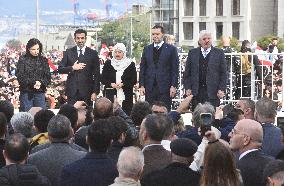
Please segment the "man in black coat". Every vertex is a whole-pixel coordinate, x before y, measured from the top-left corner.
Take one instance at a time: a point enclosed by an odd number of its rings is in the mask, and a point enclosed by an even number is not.
[[[110,126],[109,120],[105,119],[94,120],[94,123],[89,126],[87,138],[87,142],[90,147],[90,152],[87,153],[85,157],[66,166],[64,168],[61,175],[61,179],[60,186],[85,186],[89,185],[96,186],[109,185],[113,183],[118,173],[115,163],[106,153],[111,143],[112,139],[112,134]]]
[[[199,38],[199,43],[201,47],[195,48],[189,51],[184,74],[184,85],[186,92],[187,97],[192,94],[194,96],[192,102],[193,108],[199,103],[209,102],[215,107],[219,106],[220,102],[220,98],[224,97],[225,93],[226,86],[227,80],[227,66],[224,53],[221,49],[218,49],[212,46],[212,38],[211,33],[205,30],[201,30]]]
[[[26,160],[28,156],[28,152],[30,147],[28,140],[20,133],[17,133],[12,135],[7,138],[3,152],[4,157],[6,162],[6,166],[0,169],[0,185],[3,186],[17,185],[26,186],[47,186],[51,184],[46,177],[42,176],[36,166],[28,164],[26,164]]]
[[[237,162],[237,166],[240,170],[243,181],[244,186],[264,186],[267,184],[263,183],[262,177],[264,169],[267,163],[274,159],[273,158],[263,153],[260,149],[263,139],[263,130],[261,124],[254,120],[248,119],[243,119],[238,122],[229,135],[230,139],[230,148],[234,151],[238,151],[240,154],[239,159]]]
[[[100,75],[100,66],[99,59],[97,51],[93,50],[90,48],[85,46],[86,39],[87,33],[84,29],[77,29],[74,34],[74,39],[77,45],[77,46],[67,49],[64,53],[63,58],[58,67],[58,72],[61,73],[68,74],[68,76],[66,84],[66,88],[65,92],[68,99],[68,103],[73,104],[77,101],[85,101],[88,105],[92,105],[91,100],[94,101],[99,93],[100,89],[99,77]]]
[[[193,156],[197,150],[197,145],[192,140],[184,138],[173,140],[170,145],[172,156],[172,163],[165,168],[161,170],[156,171],[144,176],[145,177],[141,180],[141,184],[147,186],[171,186],[175,185],[184,186],[199,186],[200,174],[190,169],[189,167],[192,162],[194,158]]]

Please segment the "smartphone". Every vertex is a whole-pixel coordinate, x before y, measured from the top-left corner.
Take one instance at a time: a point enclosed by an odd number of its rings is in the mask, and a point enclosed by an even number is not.
[[[201,131],[201,135],[204,136],[207,131],[211,130],[211,127],[213,122],[213,118],[211,113],[201,113],[200,116],[201,125],[200,127]]]

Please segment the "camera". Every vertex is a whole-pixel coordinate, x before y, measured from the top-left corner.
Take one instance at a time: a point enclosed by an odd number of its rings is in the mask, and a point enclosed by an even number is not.
[[[211,113],[201,113],[200,116],[201,126],[200,124],[201,134],[203,137],[207,131],[211,130],[211,127],[213,122],[213,118]]]

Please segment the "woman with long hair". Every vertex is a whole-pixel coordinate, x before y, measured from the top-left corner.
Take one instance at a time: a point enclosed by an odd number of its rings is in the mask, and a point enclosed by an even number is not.
[[[45,100],[45,94],[47,86],[51,83],[51,77],[47,59],[42,56],[42,45],[40,41],[35,38],[31,38],[28,42],[26,46],[26,54],[21,56],[19,60],[17,65],[16,74],[20,87],[20,111],[27,111],[33,107],[39,107],[44,108],[46,107]]]
[[[241,178],[240,174],[236,168],[236,165],[235,160],[232,153],[229,148],[220,142],[216,140],[217,141],[210,142],[206,148],[204,158],[204,165],[202,174],[200,182],[200,186],[241,186]]]

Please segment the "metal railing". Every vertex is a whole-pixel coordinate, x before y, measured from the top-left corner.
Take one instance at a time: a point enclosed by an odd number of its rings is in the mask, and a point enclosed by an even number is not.
[[[225,57],[228,64],[228,78],[229,80],[227,84],[226,96],[223,102],[236,102],[240,98],[249,98],[256,101],[260,97],[264,97],[264,85],[270,85],[272,89],[271,94],[273,100],[274,88],[274,83],[276,78],[274,73],[274,63],[278,63],[282,70],[283,71],[278,73],[282,74],[284,73],[283,63],[282,61],[283,53],[225,53]],[[183,73],[185,69],[186,61],[188,53],[179,53],[179,86],[177,90],[177,94],[173,101],[174,102],[178,102],[182,101],[184,96],[185,92],[183,84]],[[245,75],[245,59],[248,59],[249,63],[250,70]],[[245,82],[248,78],[250,74],[250,88],[248,87],[249,83]],[[283,93],[281,100],[283,105],[284,95]],[[237,97],[236,95],[236,91],[239,92]],[[284,86],[282,86],[282,93],[283,91]],[[275,100],[279,101],[277,97]],[[249,89],[249,95],[247,94]]]

